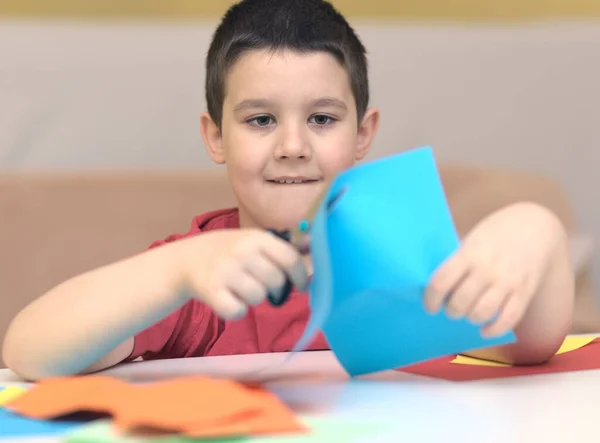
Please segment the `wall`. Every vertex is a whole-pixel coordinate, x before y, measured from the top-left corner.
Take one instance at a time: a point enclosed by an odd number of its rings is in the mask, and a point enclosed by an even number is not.
[[[379,19],[412,18],[475,19],[479,20],[516,19],[546,17],[581,17],[600,16],[600,2],[593,0],[463,0],[330,0],[341,12],[350,17],[373,17]],[[13,16],[63,17],[67,16],[86,17],[129,17],[194,18],[219,17],[235,1],[231,0],[138,0],[116,1],[96,0],[38,0],[31,2],[25,2],[21,0],[4,0],[0,6],[0,14],[9,14]]]
[[[381,131],[371,158],[424,144],[433,144],[439,159],[546,171],[560,178],[573,198],[582,226],[600,239],[600,207],[596,202],[596,189],[600,189],[600,176],[596,171],[600,161],[600,21],[568,20],[564,19],[482,23],[478,21],[460,22],[404,21],[392,14],[393,22],[375,22],[361,17],[353,22],[370,51],[373,104],[381,108],[383,117]],[[9,171],[114,168],[212,168],[202,146],[197,118],[204,109],[203,90],[203,60],[216,20],[209,17],[197,21],[58,20],[5,17],[0,25],[0,170]],[[543,9],[544,1],[538,0],[536,14],[552,16],[552,8]],[[380,14],[396,2],[373,1]],[[589,2],[551,2],[576,8]],[[600,257],[595,272],[600,278]],[[18,17],[28,11],[12,11]]]

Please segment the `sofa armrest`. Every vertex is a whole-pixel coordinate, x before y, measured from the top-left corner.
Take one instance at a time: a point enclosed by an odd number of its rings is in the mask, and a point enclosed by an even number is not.
[[[597,296],[591,277],[592,271],[592,261],[595,249],[594,241],[593,237],[584,233],[572,233],[569,238],[569,245],[571,258],[575,274],[575,284],[576,288],[573,320],[570,333],[581,334],[596,334],[600,333],[600,301]]]
[[[574,233],[569,235],[569,247],[571,260],[573,264],[574,270],[576,275],[579,275],[591,266],[595,247],[593,236],[583,233]]]

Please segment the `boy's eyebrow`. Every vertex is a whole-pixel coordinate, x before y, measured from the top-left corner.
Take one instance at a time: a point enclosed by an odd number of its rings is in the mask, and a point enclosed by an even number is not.
[[[247,99],[238,103],[234,108],[234,112],[237,112],[243,110],[268,107],[272,104],[270,101],[263,99]]]
[[[238,112],[244,110],[260,108],[266,108],[271,106],[272,102],[268,100],[264,99],[246,99],[238,103],[234,108],[234,112]],[[331,97],[324,97],[316,100],[312,103],[312,107],[336,107],[347,111],[347,106],[344,101]]]
[[[344,110],[347,110],[347,106],[344,101],[331,97],[324,97],[319,99],[318,99],[313,102],[313,107],[335,107],[340,108]]]

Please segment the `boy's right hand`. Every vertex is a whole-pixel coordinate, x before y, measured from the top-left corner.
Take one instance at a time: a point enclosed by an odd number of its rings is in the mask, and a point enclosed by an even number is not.
[[[222,318],[233,319],[243,317],[248,309],[248,305],[256,305],[262,303],[269,293],[279,294],[288,276],[297,290],[304,291],[308,284],[308,275],[299,250],[291,244],[266,231],[257,229],[238,229],[213,231],[180,242],[176,253],[178,282],[183,291],[185,297],[197,298],[208,305]]]

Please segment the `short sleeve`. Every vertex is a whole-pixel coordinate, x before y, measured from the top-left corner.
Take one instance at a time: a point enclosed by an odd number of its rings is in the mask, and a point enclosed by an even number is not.
[[[197,300],[191,300],[155,324],[135,335],[133,351],[126,360],[130,361],[141,357],[145,360],[153,359],[176,358],[202,356],[207,353],[219,337],[223,329],[222,322],[211,308]],[[153,242],[146,251],[211,230],[238,227],[237,210],[228,209],[205,214],[195,218],[189,231],[185,235],[175,234],[164,239]]]
[[[218,320],[210,309],[197,300],[190,300],[184,305],[157,323],[142,331],[134,337],[134,344],[133,351],[127,360],[133,360],[141,356],[144,360],[172,358],[179,358],[193,356],[201,356],[205,355],[210,345],[216,340],[215,328],[206,327]]]

